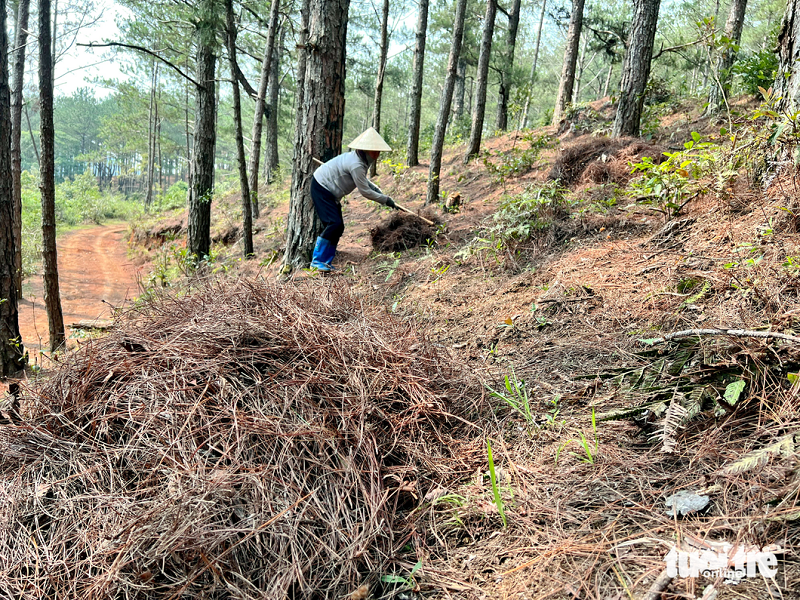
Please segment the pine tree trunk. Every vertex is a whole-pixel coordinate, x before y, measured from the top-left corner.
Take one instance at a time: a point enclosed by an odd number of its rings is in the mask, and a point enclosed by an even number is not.
[[[800,20],[800,0],[788,0],[781,24],[777,40],[778,48],[779,66],[777,70],[776,79],[773,86],[775,95],[781,98],[780,107],[785,110],[796,111],[800,103],[800,61]]]
[[[433,139],[432,145],[427,192],[425,205],[436,204],[439,200],[441,162],[447,123],[450,113],[452,99],[457,73],[457,64],[460,56],[463,39],[465,14],[466,10],[466,0],[456,0],[456,9],[453,27],[453,36],[449,56],[447,73],[442,93],[439,113]]]
[[[573,97],[571,101],[574,105],[580,102],[580,98],[583,76],[586,65],[586,53],[590,36],[584,36],[584,42],[581,49],[577,67],[577,72],[574,89]]]
[[[511,88],[516,41],[520,17],[521,4],[520,0],[514,0],[511,12],[509,16],[507,50],[502,62],[502,67],[499,72],[500,78],[499,96],[498,101],[495,128],[500,131],[506,131],[508,128],[508,106]]]
[[[215,34],[218,29],[217,0],[202,0],[199,8],[201,19],[197,26],[197,38],[196,79],[199,84],[196,88],[195,119],[192,165],[192,191],[190,196],[188,234],[188,247],[190,254],[201,260],[210,253],[210,229],[211,205],[213,195],[216,136],[216,61]]]
[[[265,102],[272,64],[277,31],[280,0],[273,0],[270,12],[266,46],[260,74],[258,94],[255,106],[252,134],[252,144],[249,168],[249,188],[252,196],[253,214],[256,219],[260,216],[260,211],[258,199],[259,171],[264,115],[266,106]]]
[[[381,32],[380,53],[378,69],[376,80],[372,125],[380,134],[381,124],[382,100],[389,41],[388,36],[389,0],[383,0],[383,5],[381,25]],[[375,176],[377,173],[377,160],[371,164],[369,171],[370,176]]]
[[[453,116],[454,122],[460,121],[463,117],[465,109],[466,74],[467,63],[461,56],[458,61],[454,94],[454,101]]]
[[[165,190],[164,181],[164,166],[162,153],[161,136],[161,130],[162,120],[159,114],[159,108],[161,97],[161,91],[160,88],[157,96],[155,109],[156,127],[155,137],[157,149],[158,179],[159,188],[163,196]]]
[[[52,49],[50,13],[50,0],[39,0],[39,81],[41,156],[40,165],[40,182],[42,213],[42,228],[43,232],[42,247],[44,283],[44,299],[48,317],[49,333],[49,347],[51,352],[61,348],[66,340],[60,298],[56,242],[54,158],[53,92]]]
[[[349,0],[304,0],[300,50],[298,82],[302,89],[298,104],[295,134],[290,208],[287,223],[287,239],[284,260],[284,271],[308,265],[315,240],[322,229],[309,193],[314,166],[312,159],[317,158],[325,162],[341,153],[343,133],[346,38]]]
[[[254,252],[253,245],[252,206],[250,195],[246,160],[244,147],[241,108],[241,100],[239,82],[237,78],[236,47],[237,30],[233,10],[233,0],[226,0],[226,15],[228,54],[232,89],[235,136],[243,212],[243,247],[245,259],[251,258]]]
[[[154,59],[152,65],[151,87],[149,111],[148,152],[147,176],[145,202],[145,210],[149,212],[153,199],[154,175],[156,142],[155,138],[156,122],[155,104],[156,100],[156,89],[158,78],[158,65]]]
[[[736,59],[738,46],[740,42],[747,4],[747,0],[733,0],[731,4],[724,35],[731,40],[730,45],[725,46],[715,66],[715,79],[710,88],[707,111],[708,115],[717,113],[724,108],[728,100],[731,80],[731,69]]]
[[[278,137],[279,133],[278,124],[278,118],[280,83],[280,66],[287,28],[283,25],[280,29],[279,43],[275,50],[275,57],[272,61],[268,97],[269,110],[267,111],[266,128],[265,177],[268,184],[273,183],[279,166]]]
[[[190,121],[189,117],[190,107],[189,100],[190,96],[189,92],[190,86],[190,82],[186,79],[184,91],[184,118],[185,136],[186,158],[186,182],[188,187],[187,200],[187,205],[191,206],[192,188],[192,151],[191,147],[192,133],[190,126]],[[189,59],[187,55],[184,65],[184,69],[188,72],[188,64]]]
[[[478,65],[477,80],[477,96],[473,112],[470,139],[464,160],[465,164],[479,153],[481,143],[485,112],[489,65],[497,6],[497,0],[488,0]]]
[[[609,67],[608,73],[603,88],[602,97],[608,96],[609,88],[613,70],[613,62]]]
[[[22,233],[21,168],[21,135],[25,57],[25,50],[27,42],[30,0],[20,0],[16,19],[15,32],[15,50],[13,56],[13,75],[11,102],[11,168],[14,208],[15,273],[17,294],[18,300],[22,298],[23,271],[22,262]]]
[[[537,66],[538,61],[543,23],[546,11],[546,0],[542,0],[542,4],[536,37],[534,57],[529,80],[529,89],[527,94],[520,125],[520,129],[526,128],[528,124],[530,102],[533,90],[533,86],[535,82]]]
[[[572,98],[579,47],[582,30],[583,13],[585,0],[573,0],[573,5],[567,37],[563,66],[554,110],[552,123],[557,126],[563,118],[566,107]]]
[[[413,65],[413,79],[412,90],[410,99],[411,105],[407,154],[407,164],[410,168],[419,164],[418,158],[421,111],[421,102],[423,86],[424,59],[426,42],[429,0],[420,0]]]
[[[15,227],[16,223],[15,215],[16,210],[12,180],[11,135],[11,96],[9,84],[8,61],[8,39],[6,25],[6,0],[0,0],[0,378],[12,376],[23,367],[22,357],[24,353],[20,337],[18,314],[18,307]],[[21,21],[18,17],[17,32]]]
[[[620,95],[611,137],[632,136],[638,137],[646,87],[649,78],[653,47],[660,4],[660,0],[634,0],[634,11],[622,76]]]

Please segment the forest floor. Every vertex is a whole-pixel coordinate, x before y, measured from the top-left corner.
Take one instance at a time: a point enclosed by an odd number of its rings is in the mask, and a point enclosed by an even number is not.
[[[128,258],[126,237],[128,225],[118,223],[98,226],[90,226],[70,231],[59,237],[57,242],[58,252],[59,280],[62,308],[69,348],[74,348],[88,325],[93,322],[102,325],[113,317],[113,308],[119,308],[139,294],[137,278],[143,268],[134,266]],[[33,364],[40,364],[39,351],[48,344],[48,324],[44,304],[43,282],[40,273],[26,279],[23,286],[23,298],[20,303],[20,330]],[[73,324],[82,324],[81,328],[72,328]]]
[[[499,179],[480,159],[464,165],[461,147],[448,148],[442,170],[441,191],[462,196],[458,213],[438,212],[445,224],[434,243],[400,252],[374,252],[369,233],[391,213],[354,195],[344,206],[346,228],[332,278],[301,270],[289,279],[320,288],[345,281],[365,302],[409,322],[484,385],[497,413],[498,424],[477,433],[466,456],[479,458],[472,476],[416,499],[418,507],[407,516],[407,537],[399,549],[393,574],[410,585],[401,598],[438,593],[447,598],[667,599],[800,598],[800,507],[796,445],[800,443],[800,355],[795,344],[735,336],[695,336],[683,342],[646,343],[641,340],[692,328],[731,328],[793,334],[800,308],[800,236],[796,215],[800,200],[793,178],[784,173],[757,188],[744,172],[721,193],[696,194],[672,221],[625,193],[632,160],[681,148],[694,130],[712,139],[720,128],[684,106],[666,116],[654,141],[629,140],[621,151],[609,139],[588,133],[607,122],[608,103],[599,102],[586,110],[587,129],[537,130],[553,139],[529,167]],[[242,261],[235,233],[237,199],[233,196],[214,203],[215,253],[209,270],[232,277],[276,279],[288,206],[284,190],[264,193],[262,217],[256,223],[256,260]],[[665,557],[673,546],[685,552],[730,550],[725,544],[772,549],[780,559],[777,579],[750,578],[731,582],[722,576],[664,579]],[[520,242],[495,243],[495,216],[508,200],[548,182],[555,167],[568,174],[570,210]],[[184,215],[133,225],[134,262],[151,264],[150,284],[170,285],[168,274],[181,275]],[[429,167],[425,164],[411,169],[380,167],[379,186],[410,208],[421,209]],[[81,319],[105,314],[98,298],[120,303],[134,287],[133,267],[124,266],[112,288],[75,286],[83,299]],[[486,140],[484,147],[496,164],[511,164],[535,139],[511,134]],[[87,229],[72,247],[78,282],[95,269],[85,248],[96,246],[97,229]],[[680,517],[667,515],[667,497],[684,491],[706,499],[705,507]],[[486,439],[491,439],[506,523],[495,500],[486,459]],[[115,230],[106,246],[121,247],[122,230]],[[489,392],[498,389],[518,407]],[[120,265],[133,260],[117,254]]]
[[[779,176],[765,191],[748,186],[744,174],[724,195],[699,194],[668,224],[662,215],[623,193],[635,155],[606,160],[599,151],[577,169],[568,194],[581,209],[532,239],[500,248],[490,239],[494,216],[505,200],[547,182],[556,165],[593,147],[602,149],[608,138],[547,128],[538,132],[558,138],[559,144],[544,150],[533,168],[499,182],[478,159],[464,166],[461,148],[450,148],[444,159],[441,188],[446,195],[461,194],[462,208],[457,214],[438,213],[447,226],[434,244],[396,253],[374,252],[369,233],[389,213],[356,195],[345,205],[346,230],[336,262],[340,275],[371,302],[386,305],[387,311],[411,320],[488,385],[505,393],[503,377],[523,379],[531,414],[513,413],[500,431],[489,432],[502,473],[508,528],[501,528],[487,473],[480,471],[459,487],[444,490],[446,502],[426,504],[432,522],[405,560],[409,567],[419,560],[433,589],[491,598],[646,598],[648,591],[665,598],[711,598],[800,598],[796,485],[794,452],[772,462],[760,472],[739,474],[730,464],[800,428],[797,388],[787,385],[799,363],[796,350],[739,337],[697,338],[652,349],[638,340],[692,328],[729,328],[791,332],[800,304],[800,281],[788,266],[800,252],[800,240],[793,211],[798,201],[794,184]],[[685,551],[717,550],[724,544],[778,545],[784,553],[777,582],[750,579],[727,585],[725,577],[680,578],[660,587],[666,553],[676,544]],[[691,391],[677,383],[691,379],[695,392],[713,380],[721,392],[739,377],[748,382],[747,398],[733,410],[700,393],[699,415],[680,424],[674,449],[664,448],[664,410]],[[655,141],[645,143],[645,156],[681,149],[693,130],[714,138],[719,127],[689,110],[668,115]],[[383,174],[377,181],[387,193],[418,210],[425,195],[428,165]],[[682,490],[711,499],[707,509],[684,518],[668,517],[665,499]],[[280,203],[261,217],[260,257],[281,244],[273,223],[282,223],[288,207]],[[484,149],[496,157],[527,146],[519,133],[486,140]],[[611,419],[592,425],[592,416],[640,405],[649,406],[637,419]],[[278,265],[238,264],[235,273],[275,277]],[[592,181],[590,163],[609,176],[610,181]],[[315,273],[300,272],[297,279],[319,278]],[[509,407],[496,396],[497,411]]]

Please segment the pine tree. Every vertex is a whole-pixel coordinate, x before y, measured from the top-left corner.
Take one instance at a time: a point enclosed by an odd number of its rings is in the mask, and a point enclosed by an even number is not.
[[[243,250],[245,259],[252,257],[254,252],[253,243],[252,208],[244,146],[242,126],[241,101],[239,83],[237,76],[236,41],[238,32],[233,9],[233,0],[225,0],[226,16],[227,44],[233,100],[233,111],[235,131],[235,139],[243,212]]]
[[[218,48],[217,35],[220,30],[219,4],[217,0],[200,0],[195,33],[197,47],[196,66],[196,75],[195,122],[193,144],[191,192],[189,203],[188,248],[190,253],[198,259],[202,259],[209,254],[211,242],[210,232],[211,203],[213,194],[216,140],[216,63]]]
[[[785,110],[795,111],[800,104],[800,67],[798,61],[800,57],[800,0],[788,0],[778,35],[778,49],[779,65],[773,87],[776,95],[781,98],[780,105]]]
[[[53,62],[50,15],[51,7],[50,0],[39,0],[39,77],[41,153],[40,162],[40,184],[42,211],[42,247],[44,286],[44,301],[48,317],[49,335],[49,347],[51,352],[59,349],[65,344],[65,332],[60,297],[56,240],[55,189],[55,138],[53,114]]]
[[[497,10],[497,0],[487,0],[487,8],[484,23],[484,27],[478,64],[476,100],[473,111],[470,138],[464,161],[466,163],[478,154],[480,150],[485,113],[489,68],[496,14]]]
[[[466,6],[466,0],[456,0],[456,9],[453,26],[453,33],[448,62],[447,74],[441,97],[440,107],[432,144],[428,184],[425,205],[435,204],[439,201],[440,175],[443,148],[448,119],[449,118],[459,59],[463,41]]]
[[[536,78],[539,54],[542,31],[547,2],[546,0],[542,0],[542,3],[536,37],[534,56],[532,64],[531,71],[529,78],[529,87],[520,123],[520,129],[526,128],[528,124],[530,102],[534,85]]]
[[[731,4],[728,18],[725,27],[724,34],[727,39],[714,69],[716,80],[710,89],[707,113],[712,114],[717,113],[726,105],[730,89],[731,75],[731,69],[735,61],[742,32],[747,4],[747,0],[734,0]]]
[[[508,26],[506,50],[502,55],[502,62],[499,72],[499,83],[497,112],[495,126],[496,130],[505,131],[508,129],[508,107],[512,83],[513,69],[517,35],[520,17],[521,4],[520,0],[514,0],[511,11],[508,15]]]
[[[429,0],[420,0],[419,7],[413,65],[413,82],[411,94],[411,110],[407,151],[407,164],[410,168],[419,164],[418,155],[419,143],[424,64],[427,30]]]
[[[6,25],[6,0],[0,0],[0,377],[5,377],[15,374],[22,366],[22,349],[19,330],[15,259],[16,255],[15,237],[13,228],[15,207],[12,189],[11,164],[11,103],[8,72],[8,41]]]
[[[298,64],[298,92],[290,207],[287,222],[287,239],[283,265],[285,271],[308,265],[316,238],[321,228],[310,194],[311,179],[314,168],[313,158],[328,161],[341,153],[343,134],[346,40],[349,0],[304,0]]]
[[[585,0],[573,0],[573,6],[569,26],[562,70],[553,116],[552,124],[557,125],[562,120],[566,107],[572,100],[579,46],[582,31]]]
[[[646,88],[649,77],[656,27],[661,0],[635,0],[633,17],[622,77],[620,96],[611,137],[638,136]]]
[[[12,182],[14,203],[15,268],[17,296],[21,300],[23,279],[22,264],[22,237],[21,233],[22,219],[21,180],[21,133],[25,60],[28,31],[30,0],[20,0],[18,7],[15,28],[15,49],[13,55],[13,62],[11,106],[11,144]]]
[[[252,197],[252,211],[255,218],[260,216],[258,192],[259,178],[259,167],[261,151],[263,122],[266,109],[266,97],[275,54],[275,47],[277,36],[278,20],[280,5],[280,0],[273,0],[270,11],[267,35],[267,40],[262,63],[252,131],[252,146],[250,158],[248,187]]]

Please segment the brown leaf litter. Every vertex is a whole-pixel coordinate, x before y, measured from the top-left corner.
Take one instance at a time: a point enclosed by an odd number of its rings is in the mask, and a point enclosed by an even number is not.
[[[149,598],[154,597],[239,598],[339,598],[365,584],[380,586],[379,576],[407,535],[404,514],[432,489],[474,471],[461,440],[479,417],[482,390],[411,326],[363,304],[344,286],[330,281],[310,289],[251,281],[205,285],[180,295],[158,295],[126,314],[112,332],[68,356],[52,377],[23,395],[20,422],[0,424],[0,596],[19,598]]]

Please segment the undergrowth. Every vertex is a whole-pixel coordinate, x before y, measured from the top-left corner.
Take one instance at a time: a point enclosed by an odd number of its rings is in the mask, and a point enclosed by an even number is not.
[[[482,154],[482,161],[488,173],[492,175],[494,183],[503,184],[507,179],[520,176],[528,172],[536,166],[542,150],[558,143],[558,140],[546,134],[539,134],[534,131],[530,130],[522,134],[519,147],[515,144],[508,150],[499,150],[495,151],[485,150]]]
[[[516,246],[542,234],[551,228],[554,222],[565,219],[570,213],[573,204],[567,196],[567,190],[556,181],[528,185],[523,192],[505,197],[501,202],[490,223],[464,248],[456,254],[456,260],[464,260],[477,253],[491,252],[497,262],[501,261],[502,255],[513,251]]]

